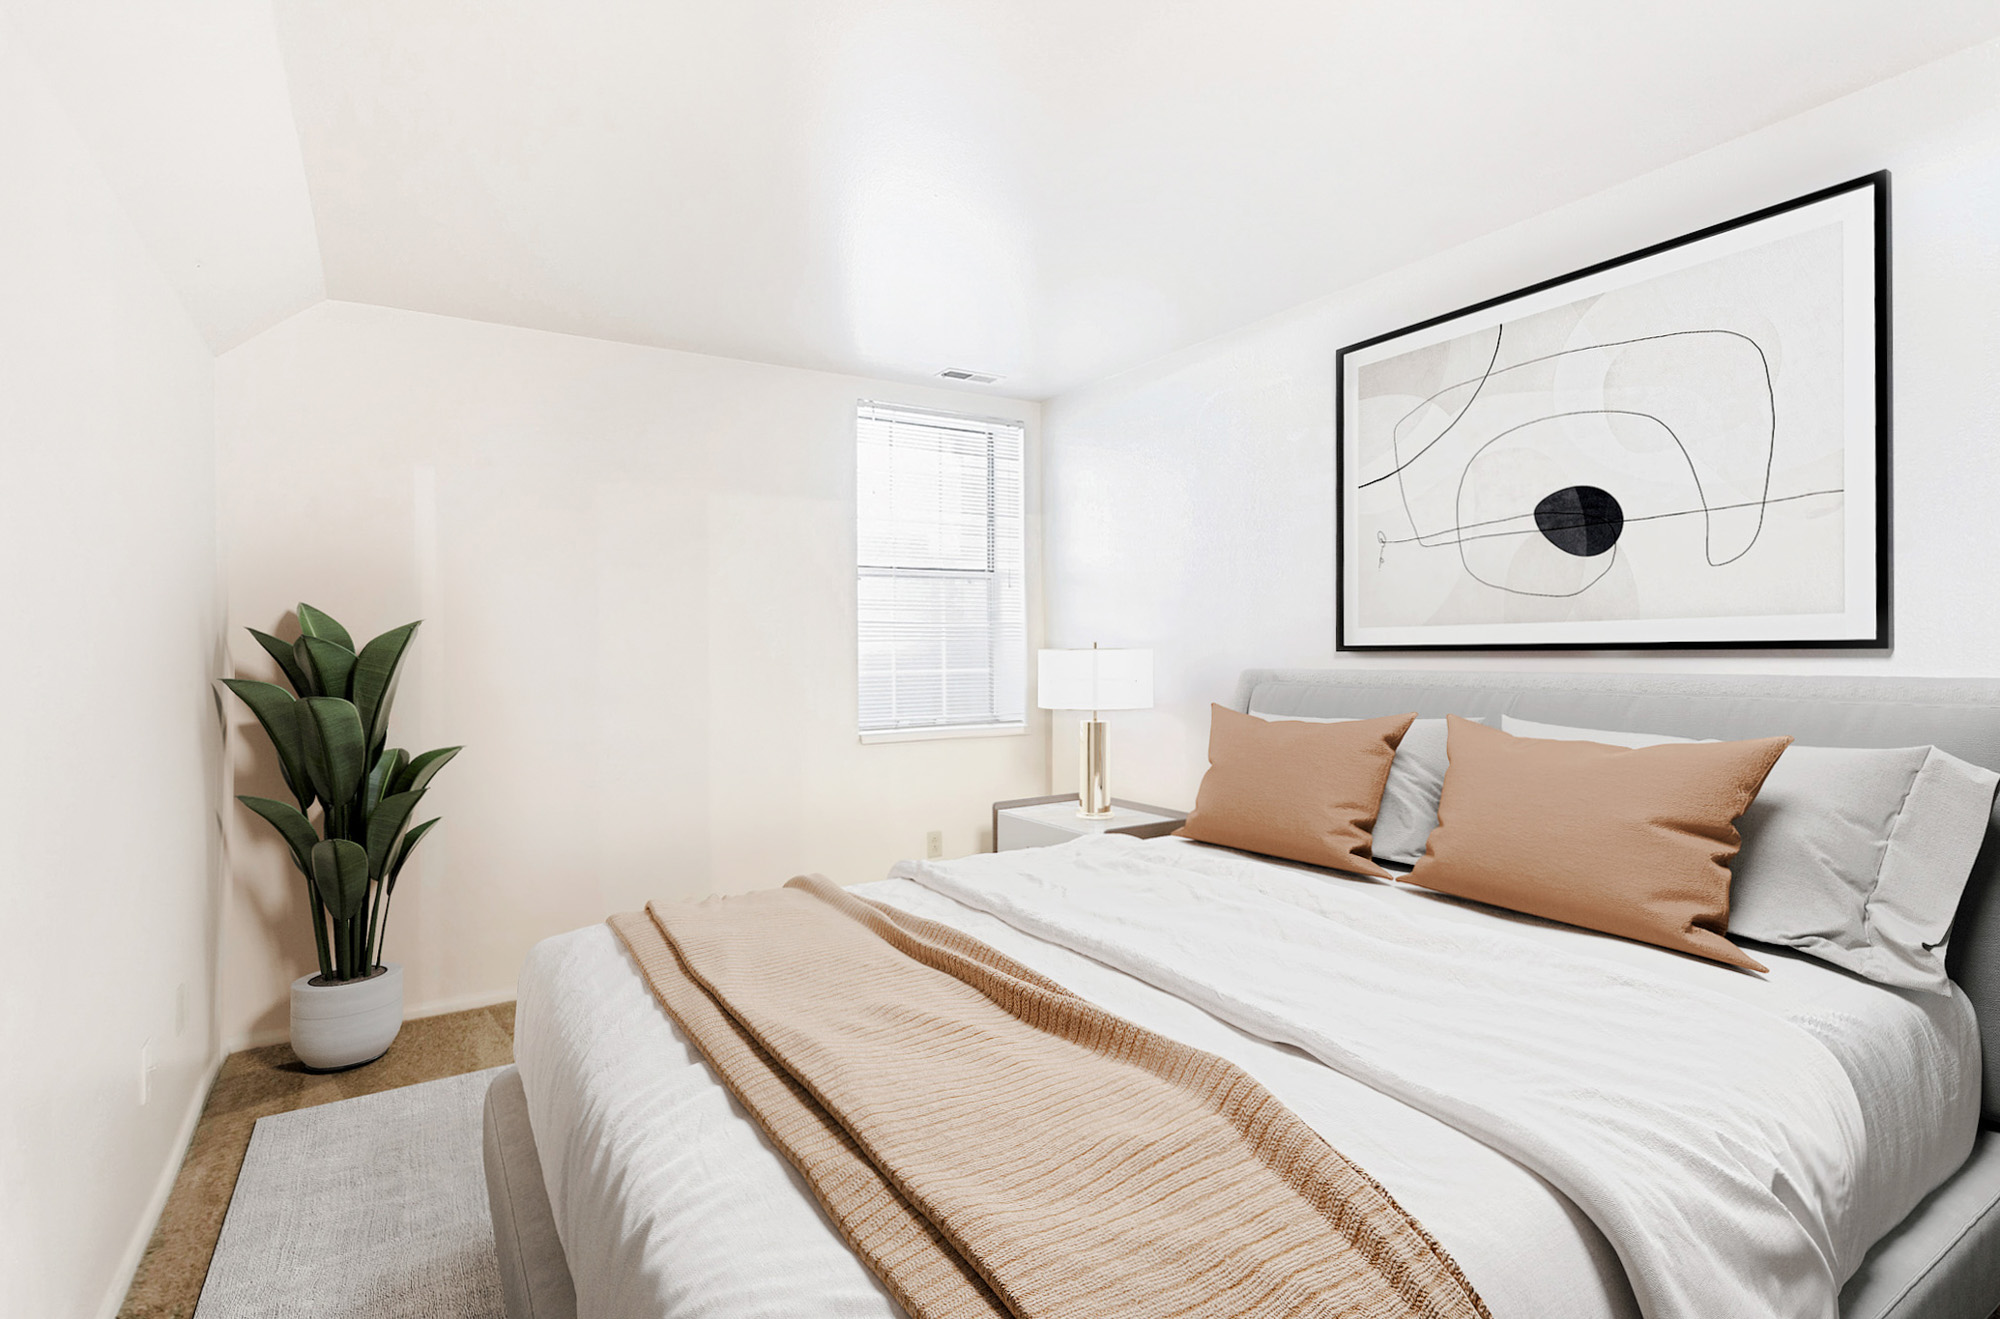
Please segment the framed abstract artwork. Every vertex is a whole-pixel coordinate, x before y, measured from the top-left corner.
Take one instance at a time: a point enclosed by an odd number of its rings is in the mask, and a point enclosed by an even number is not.
[[[1336,360],[1337,644],[1340,650],[1885,647],[1890,644],[1888,174],[1852,181],[1342,349]]]

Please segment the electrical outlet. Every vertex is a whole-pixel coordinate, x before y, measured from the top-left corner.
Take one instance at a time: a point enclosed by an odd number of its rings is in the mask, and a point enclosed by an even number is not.
[[[934,831],[927,832],[925,842],[925,855],[927,859],[941,859],[943,855],[942,831]]]
[[[150,1098],[150,1083],[154,1065],[152,1054],[152,1042],[149,1037],[142,1045],[140,1053],[138,1099],[141,1106],[148,1105]]]
[[[175,998],[175,1034],[177,1038],[184,1034],[188,1019],[188,989],[185,981],[176,985]]]

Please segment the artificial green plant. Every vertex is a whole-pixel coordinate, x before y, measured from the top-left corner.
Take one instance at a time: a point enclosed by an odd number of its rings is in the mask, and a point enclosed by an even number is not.
[[[302,636],[291,644],[253,628],[248,630],[281,667],[293,691],[268,682],[233,678],[222,681],[249,706],[274,745],[285,782],[297,805],[248,795],[237,798],[278,830],[306,881],[321,977],[333,983],[369,976],[380,959],[391,896],[412,851],[439,820],[406,827],[433,777],[461,748],[447,747],[412,756],[387,744],[389,718],[401,663],[420,624],[414,622],[382,634],[357,651],[348,632],[328,614],[302,603],[296,608]],[[309,814],[316,802],[320,808],[317,826]]]

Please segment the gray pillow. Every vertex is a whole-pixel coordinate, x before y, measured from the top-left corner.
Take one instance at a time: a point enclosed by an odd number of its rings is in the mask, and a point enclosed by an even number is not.
[[[1729,933],[1796,949],[1886,985],[1948,993],[1945,952],[1953,916],[1987,826],[2000,776],[1931,747],[1874,749],[1794,746],[1785,751],[1737,825],[1744,841],[1732,867]],[[1693,739],[1552,725],[1503,717],[1503,730],[1521,736],[1640,746]]]
[[[1372,834],[1372,854],[1378,859],[1412,866],[1423,855],[1430,833],[1438,824],[1437,809],[1448,759],[1446,721],[1442,718],[1419,718],[1410,726],[1396,752]],[[1253,716],[1269,721],[1348,722],[1348,719],[1271,714],[1252,710]]]

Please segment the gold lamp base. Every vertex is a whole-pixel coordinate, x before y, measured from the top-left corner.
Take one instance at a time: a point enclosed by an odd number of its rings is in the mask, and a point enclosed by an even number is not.
[[[1079,801],[1078,817],[1086,819],[1098,820],[1110,818],[1113,813],[1107,785],[1105,768],[1106,724],[1094,716],[1079,723],[1080,752]]]

